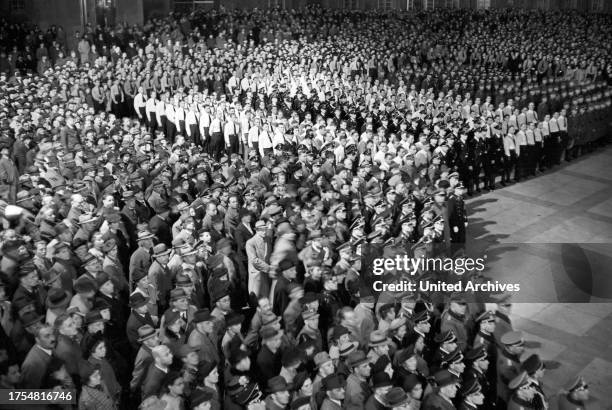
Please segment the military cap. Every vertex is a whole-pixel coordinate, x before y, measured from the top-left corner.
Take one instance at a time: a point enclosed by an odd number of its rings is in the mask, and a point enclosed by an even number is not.
[[[524,386],[528,386],[531,382],[528,376],[527,372],[523,371],[522,372],[509,382],[508,386],[510,390],[516,390]]]
[[[452,330],[447,330],[446,332],[440,333],[435,336],[434,341],[439,344],[456,342],[457,340],[456,336]]]
[[[588,385],[582,376],[579,376],[571,382],[567,389],[570,393],[577,390],[584,390],[588,389]]]
[[[459,378],[452,373],[447,370],[440,370],[434,374],[434,379],[438,387],[442,387],[458,383],[459,382]]]
[[[502,335],[501,339],[500,340],[503,345],[510,346],[515,346],[522,345],[523,343],[523,335],[521,331],[511,331]]]
[[[487,354],[486,350],[483,345],[470,350],[465,354],[465,358],[467,361],[476,362],[478,361],[487,359]]]
[[[469,380],[462,384],[461,395],[461,396],[465,398],[471,395],[481,392],[482,388],[477,379],[474,378]]]
[[[447,365],[458,363],[463,361],[464,357],[460,350],[458,348],[447,354],[443,354],[441,362],[442,366]]]
[[[495,316],[494,312],[490,311],[484,311],[479,315],[475,318],[476,323],[484,322],[488,322],[495,321]]]

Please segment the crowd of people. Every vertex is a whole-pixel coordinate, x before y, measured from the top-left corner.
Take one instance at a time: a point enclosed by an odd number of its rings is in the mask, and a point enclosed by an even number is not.
[[[414,13],[338,11],[311,7],[300,10],[224,10],[154,19],[141,26],[87,27],[70,39],[61,27],[40,28],[25,24],[0,23],[0,214],[2,218],[0,274],[0,387],[76,391],[76,402],[47,407],[90,409],[494,409],[546,409],[552,397],[542,388],[546,363],[535,353],[525,358],[522,333],[511,325],[508,295],[499,295],[493,311],[464,294],[443,295],[443,301],[424,293],[402,292],[379,294],[364,285],[369,270],[360,257],[368,246],[390,255],[456,258],[464,253],[468,221],[463,197],[530,178],[607,144],[611,118],[611,18],[605,15],[513,10],[442,10]],[[561,409],[584,408],[589,400],[588,384],[579,376],[556,399]],[[416,277],[452,278],[454,272],[420,270]],[[388,271],[389,282],[406,279]]]

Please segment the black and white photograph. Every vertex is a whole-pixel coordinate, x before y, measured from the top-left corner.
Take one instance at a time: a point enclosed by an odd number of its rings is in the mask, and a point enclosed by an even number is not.
[[[612,410],[612,0],[0,0],[0,410]]]

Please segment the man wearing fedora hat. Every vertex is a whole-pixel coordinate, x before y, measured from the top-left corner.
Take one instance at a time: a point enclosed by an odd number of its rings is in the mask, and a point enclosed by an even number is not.
[[[151,256],[150,252],[154,245],[153,240],[156,236],[148,231],[140,231],[137,235],[137,239],[138,247],[130,257],[129,270],[129,275],[130,289],[133,289],[133,276],[135,271],[140,270],[147,272],[151,264]]]
[[[145,325],[149,325],[153,327],[157,326],[157,321],[151,316],[148,310],[148,305],[149,301],[147,297],[141,293],[135,293],[130,296],[129,303],[131,310],[131,312],[126,325],[126,333],[133,352],[138,351],[141,342],[139,342],[138,329]]]
[[[409,410],[416,409],[414,401],[410,398],[402,388],[398,387],[393,387],[386,393],[385,398],[385,402],[388,408],[392,410]]]
[[[193,327],[188,333],[186,339],[188,345],[199,349],[198,353],[201,362],[204,361],[211,361],[218,364],[221,363],[219,350],[218,347],[218,338],[214,326],[214,319],[209,309],[201,309],[194,312],[192,321]]]
[[[387,338],[387,331],[377,330],[370,333],[369,340],[369,350],[367,356],[371,363],[375,363],[380,357],[385,356],[389,358],[389,348],[391,341]]]
[[[321,405],[320,410],[341,410],[346,408],[346,398],[348,394],[345,387],[347,382],[340,375],[332,374],[325,377],[322,381],[322,389],[325,393],[325,397]]]
[[[324,343],[323,338],[321,332],[319,328],[319,319],[320,315],[316,312],[307,310],[302,312],[302,318],[304,322],[304,326],[300,331],[297,336],[298,343],[302,343],[308,341],[312,342],[315,347],[315,353],[323,350]]]
[[[137,340],[140,345],[134,362],[134,366],[131,377],[130,386],[130,390],[131,394],[139,399],[141,394],[140,389],[148,368],[153,361],[153,358],[151,349],[159,345],[160,341],[158,336],[158,332],[153,326],[146,324],[137,329],[138,340]]]
[[[344,405],[345,408],[354,410],[359,409],[363,409],[364,404],[372,392],[368,382],[371,370],[370,365],[370,361],[363,351],[357,350],[349,354],[347,360],[347,364],[351,372],[346,381],[346,399]]]
[[[53,324],[56,318],[60,315],[65,312],[70,302],[71,297],[68,291],[66,291],[60,288],[51,288],[47,294],[46,303],[47,310],[46,314],[45,323]]]
[[[169,296],[172,287],[171,278],[172,280],[171,274],[167,266],[170,256],[171,251],[167,248],[165,244],[157,244],[152,249],[152,262],[148,270],[147,276],[149,281],[158,292],[158,304],[161,310],[167,309]]]
[[[374,392],[368,399],[365,403],[364,410],[383,410],[387,409],[386,395],[393,386],[389,375],[385,371],[376,373],[372,377],[372,387]]]
[[[285,379],[281,376],[276,376],[268,380],[267,385],[268,386],[267,391],[270,394],[265,398],[266,409],[271,410],[284,410],[288,407],[291,396],[289,392],[290,387]]]

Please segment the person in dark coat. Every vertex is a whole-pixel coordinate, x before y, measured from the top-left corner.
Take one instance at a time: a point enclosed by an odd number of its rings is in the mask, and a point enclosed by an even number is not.
[[[279,265],[280,276],[278,278],[271,291],[272,295],[272,311],[278,316],[282,316],[290,301],[288,290],[288,284],[296,280],[297,273],[295,265],[290,260],[284,259]]]
[[[148,397],[154,395],[158,395],[162,386],[162,381],[169,371],[169,367],[172,363],[173,359],[173,355],[168,347],[164,345],[159,345],[152,349],[153,362],[150,365],[142,386],[142,398],[143,400]]]
[[[21,387],[29,389],[38,389],[42,387],[43,380],[47,372],[47,368],[52,359],[53,351],[57,344],[54,330],[52,326],[44,325],[39,327],[35,337],[36,343],[30,350],[22,364],[21,368],[23,380]]]
[[[268,380],[280,373],[282,366],[282,355],[280,350],[281,342],[281,335],[279,331],[272,328],[266,327],[261,330],[262,342],[262,346],[257,356],[256,363],[257,380],[261,385],[265,385]]]
[[[130,306],[132,310],[127,322],[126,329],[126,333],[133,352],[137,352],[140,345],[138,341],[138,329],[142,326],[149,325],[155,328],[156,324],[151,316],[148,312],[148,299],[140,293],[135,293],[130,298]]]

